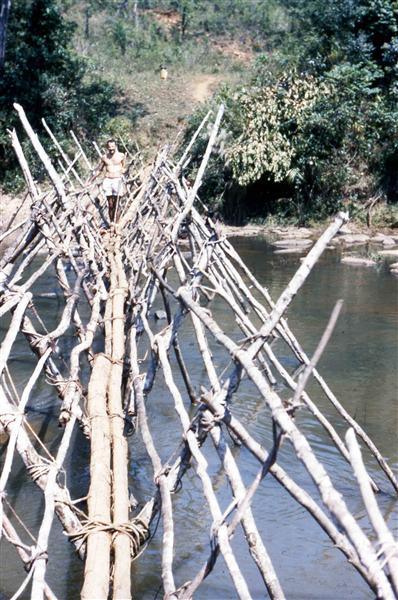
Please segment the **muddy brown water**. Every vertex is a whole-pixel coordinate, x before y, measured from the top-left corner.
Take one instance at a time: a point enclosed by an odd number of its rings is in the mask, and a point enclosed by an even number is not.
[[[320,362],[319,369],[338,398],[365,429],[394,469],[398,464],[397,429],[397,340],[398,325],[397,304],[398,281],[390,275],[385,265],[372,269],[340,264],[337,251],[326,251],[288,311],[289,325],[308,354],[313,352],[337,298],[343,298],[344,306],[332,338]],[[266,477],[254,498],[253,507],[255,518],[287,597],[292,600],[370,599],[374,596],[338,550],[334,549],[325,534],[272,478]],[[182,490],[173,497],[176,519],[174,568],[177,585],[191,579],[207,558],[211,523],[199,480],[191,468],[183,480]],[[259,238],[234,238],[232,242],[248,265],[276,300],[299,265],[299,255],[276,255],[265,241]],[[359,522],[367,531],[371,529],[350,470],[331,445],[322,428],[314,423],[305,411],[300,411],[297,421]],[[79,597],[82,581],[82,567],[55,518],[50,540],[47,580],[60,600],[73,600]],[[173,406],[160,378],[148,401],[147,410],[156,445],[163,459],[168,458],[175,449],[180,433]],[[27,479],[21,462],[16,458],[7,490],[9,500],[28,526],[37,533],[43,513],[42,493]],[[53,453],[63,432],[57,426],[58,404],[50,387],[40,380],[29,401],[29,420]],[[132,572],[134,598],[146,600],[161,598],[160,577],[161,524],[146,551],[134,562]],[[253,388],[243,382],[232,409],[259,442],[269,447],[271,439],[269,412]],[[130,438],[130,485],[137,499],[143,503],[153,491],[151,466],[138,434]],[[67,482],[75,499],[87,493],[89,446],[78,431],[66,461]],[[3,539],[1,543],[0,563],[1,567],[0,588],[3,598],[10,598],[18,587],[24,574],[13,548]],[[220,556],[213,572],[199,589],[196,598],[206,600],[225,600],[236,597],[224,562]],[[397,532],[398,505],[390,486],[371,457],[364,453],[368,470],[382,488],[377,500],[387,521]],[[254,599],[266,598],[262,583],[247,551],[242,535],[238,530],[232,543]],[[11,369],[21,390],[33,367],[34,360],[22,337],[18,339],[12,353]],[[188,324],[181,329],[180,340],[195,386],[206,380]],[[309,476],[294,456],[289,444],[284,444],[277,460],[307,491],[316,494]],[[227,484],[209,440],[204,450],[223,511],[230,500]],[[259,467],[244,448],[232,447],[245,483],[249,485]],[[317,386],[310,383],[310,394],[343,435],[346,429]],[[39,307],[49,329],[57,322],[63,306],[61,302],[54,309],[54,300],[42,299]],[[226,330],[232,333],[235,328],[232,316],[215,302],[212,312]],[[229,360],[217,345],[212,345],[218,369],[228,368]],[[276,347],[282,362],[292,373],[297,365],[285,349]],[[56,286],[50,273],[35,289],[47,292]],[[66,355],[73,346],[73,339],[67,338],[60,349]]]

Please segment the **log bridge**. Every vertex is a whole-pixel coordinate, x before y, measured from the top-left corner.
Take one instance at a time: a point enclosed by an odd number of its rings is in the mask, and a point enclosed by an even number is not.
[[[120,198],[117,221],[106,228],[107,208],[100,191],[85,183],[92,169],[92,155],[71,132],[75,155],[65,152],[46,123],[42,123],[49,137],[41,141],[32,129],[21,106],[15,105],[23,130],[48,176],[41,189],[34,179],[16,131],[8,131],[26,182],[31,209],[29,218],[12,225],[0,238],[15,237],[0,261],[0,314],[6,324],[0,350],[0,430],[4,447],[0,485],[0,534],[4,543],[12,544],[27,573],[13,597],[56,598],[46,574],[47,563],[57,560],[49,552],[49,537],[56,515],[66,535],[59,544],[72,544],[85,565],[80,597],[86,600],[113,599],[126,600],[136,595],[130,565],[151,544],[157,519],[160,523],[159,577],[163,599],[192,599],[221,554],[237,598],[251,599],[250,585],[234,551],[232,537],[240,526],[251,556],[262,578],[265,598],[284,599],[283,585],[256,524],[252,501],[258,487],[270,476],[314,519],[378,598],[393,599],[398,595],[398,547],[375,501],[380,487],[367,473],[358,440],[368,459],[377,461],[382,481],[396,494],[398,485],[393,472],[364,430],[348,413],[317,369],[317,361],[329,338],[340,308],[338,302],[313,357],[307,356],[284,316],[324,249],[348,217],[340,212],[314,245],[280,297],[274,301],[209,216],[197,195],[217,137],[223,113],[222,105],[213,122],[209,112],[185,148],[170,146],[161,150],[153,164],[145,167],[140,152],[127,151],[126,194]],[[212,516],[207,557],[190,580],[175,580],[175,546],[176,498],[184,492],[184,475],[193,468],[204,493],[197,501]],[[364,532],[294,417],[301,411],[322,426],[335,449],[349,465],[374,531]],[[26,479],[32,479],[43,493],[42,520],[31,540],[20,526],[23,520],[8,499],[6,488],[18,454],[24,466]],[[30,423],[28,403],[33,404],[36,384],[47,385],[64,432],[51,452]],[[251,435],[246,424],[234,412],[234,401],[243,380],[268,410],[271,442],[267,448]],[[165,460],[152,429],[147,406],[160,400],[173,402],[179,441],[172,455]],[[131,499],[130,440],[138,436],[153,467],[152,493],[137,508]],[[68,486],[66,459],[77,436],[87,436],[89,448],[89,481],[83,497],[73,498]],[[313,496],[277,463],[281,445],[287,445],[315,483]],[[61,319],[51,331],[46,327],[47,315],[39,314],[40,280],[51,272],[58,289],[47,293],[47,303],[61,303]],[[24,340],[36,359],[34,370],[25,373],[23,386],[16,379],[10,359],[16,340]],[[179,333],[186,327],[204,366],[201,385],[192,380]],[[213,452],[230,487],[230,505],[223,511],[205,454]],[[245,459],[232,450],[234,445],[243,445],[258,462],[258,472],[249,485],[243,483],[239,462]],[[191,159],[191,149],[200,135],[208,143],[194,181],[188,182],[184,175]],[[331,403],[347,433],[343,438],[320,408],[318,394]],[[288,373],[273,349],[275,339],[301,366],[295,374]],[[225,331],[212,312],[213,303],[233,316],[236,327],[234,332]],[[153,322],[155,303],[164,307],[164,328]],[[225,357],[223,369],[215,364],[212,351],[215,343]],[[312,399],[305,388],[310,376],[317,385],[317,399]],[[291,397],[281,396],[276,382],[281,380]],[[65,350],[62,343],[66,335],[74,342]]]

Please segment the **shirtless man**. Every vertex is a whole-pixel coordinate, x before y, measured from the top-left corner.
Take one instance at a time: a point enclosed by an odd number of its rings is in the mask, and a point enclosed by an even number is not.
[[[122,178],[125,166],[125,155],[118,151],[116,143],[112,138],[106,142],[106,153],[101,158],[100,164],[89,181],[90,184],[101,172],[105,171],[105,176],[102,185],[108,204],[109,217],[111,222],[115,222],[117,202],[118,197],[123,194],[123,187]]]

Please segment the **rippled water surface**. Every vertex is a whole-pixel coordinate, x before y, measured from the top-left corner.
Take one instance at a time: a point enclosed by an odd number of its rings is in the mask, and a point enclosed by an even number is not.
[[[314,351],[335,303],[341,297],[344,301],[344,306],[332,338],[320,361],[319,369],[340,401],[365,429],[393,467],[398,465],[397,430],[397,282],[382,265],[378,270],[341,264],[335,251],[326,251],[288,311],[289,325],[308,355]],[[254,515],[287,597],[293,600],[345,599],[364,600],[374,596],[314,521],[271,477],[266,476],[253,501]],[[208,556],[211,521],[199,481],[191,468],[184,479],[182,489],[174,498],[176,521],[175,574],[178,586],[193,577]],[[299,254],[273,254],[271,248],[261,239],[235,238],[232,242],[261,283],[267,287],[275,301],[299,266]],[[359,521],[369,531],[367,518],[349,469],[322,430],[303,409],[296,420]],[[64,600],[78,598],[82,580],[82,569],[55,518],[49,551],[48,581],[59,598]],[[165,390],[163,381],[160,377],[147,405],[150,424],[159,453],[164,460],[174,451],[180,435],[171,398]],[[8,489],[10,501],[29,527],[36,533],[43,514],[42,493],[26,477],[21,462],[16,458]],[[29,420],[51,451],[55,450],[62,434],[57,425],[58,404],[48,386],[42,381],[36,387],[29,403]],[[233,410],[259,442],[269,447],[271,439],[269,412],[253,387],[244,381],[235,399]],[[160,582],[160,549],[161,525],[145,553],[133,565],[134,598],[148,600],[161,597]],[[130,462],[131,488],[138,500],[144,502],[153,492],[151,467],[138,433],[130,439]],[[88,483],[88,444],[77,431],[74,445],[67,458],[68,484],[75,498],[85,496]],[[204,600],[226,600],[235,596],[224,562],[220,556],[215,569],[195,596]],[[2,541],[1,560],[2,575],[0,588],[5,598],[11,597],[21,581],[23,572],[12,548]],[[374,459],[365,453],[366,465],[383,490],[377,498],[390,527],[397,527],[398,509],[389,485],[378,469]],[[232,544],[255,599],[265,598],[263,585],[246,549],[241,533],[237,531]],[[206,380],[187,320],[180,334],[181,343],[193,382],[198,386]],[[280,451],[278,461],[298,483],[311,493],[316,493],[308,475],[286,442]],[[22,388],[34,364],[34,360],[23,339],[19,339],[12,352],[12,370]],[[228,506],[230,499],[227,484],[209,440],[204,450],[222,509]],[[245,483],[249,484],[258,471],[258,464],[244,448],[232,447]],[[317,386],[311,382],[308,388],[312,397],[342,435],[346,429]],[[229,313],[216,303],[212,308],[213,315],[228,333],[234,333],[235,325]],[[49,328],[56,323],[62,309],[62,304],[54,311],[54,301],[43,300],[40,307]],[[213,343],[212,347],[218,369],[230,368],[229,358]],[[282,346],[274,348],[288,370],[294,372],[295,362]],[[51,275],[39,285],[43,292],[53,288],[54,282]],[[68,339],[61,350],[67,353],[73,343]]]

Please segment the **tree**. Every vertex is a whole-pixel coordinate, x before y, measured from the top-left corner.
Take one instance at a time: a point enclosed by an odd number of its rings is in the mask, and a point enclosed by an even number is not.
[[[109,115],[114,115],[116,110],[115,89],[110,85],[98,79],[85,79],[86,63],[71,50],[71,41],[75,25],[65,20],[55,0],[14,0],[13,9],[10,15],[7,54],[4,66],[3,76],[0,80],[0,160],[6,169],[13,169],[14,159],[10,152],[6,128],[12,127],[17,121],[12,105],[16,101],[23,106],[34,128],[41,129],[41,118],[45,118],[55,132],[67,132],[72,127],[86,133],[100,127]]]

